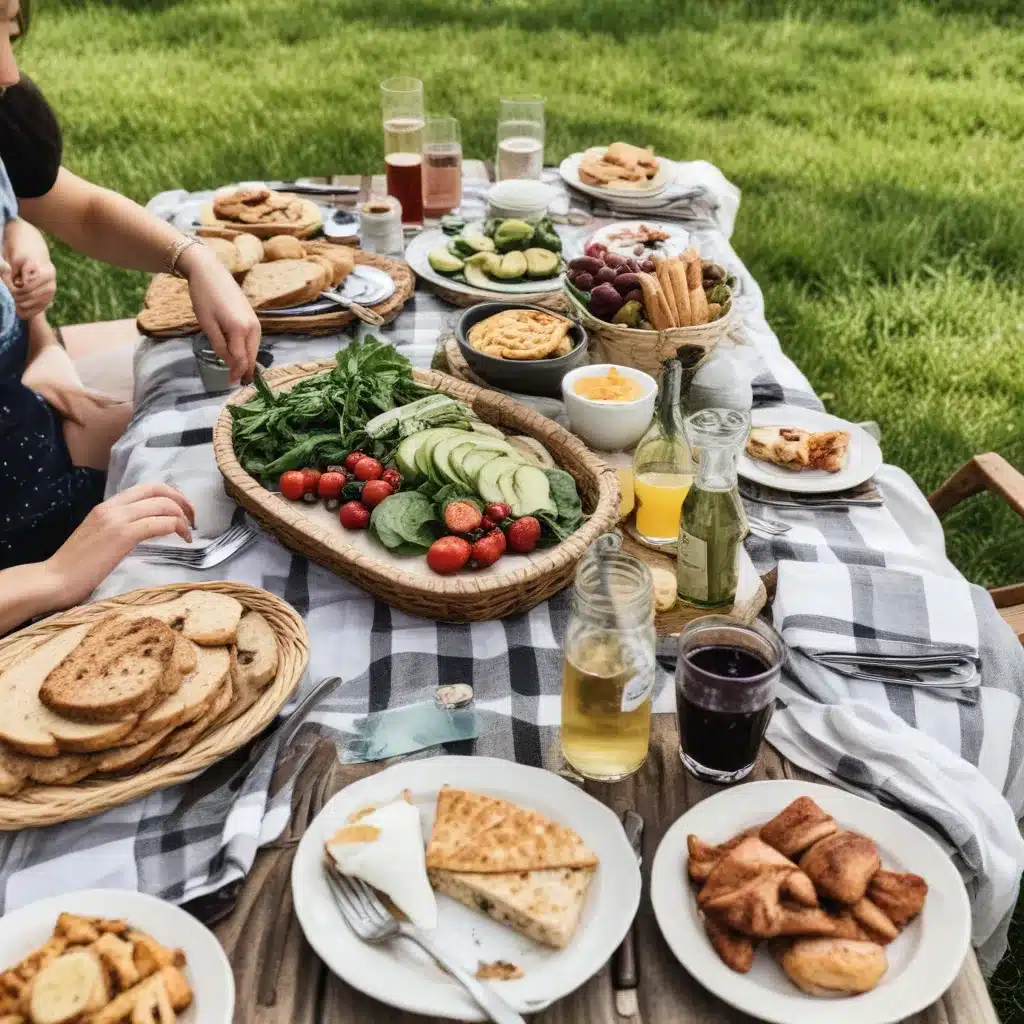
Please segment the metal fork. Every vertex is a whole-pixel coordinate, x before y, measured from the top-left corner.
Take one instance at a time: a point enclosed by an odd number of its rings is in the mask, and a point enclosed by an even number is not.
[[[525,1024],[525,1020],[488,986],[484,985],[457,963],[455,959],[441,949],[422,931],[409,923],[395,919],[370,888],[362,880],[346,876],[335,870],[329,862],[325,862],[325,873],[329,887],[341,914],[358,937],[371,944],[378,944],[399,936],[411,939],[429,954],[437,963],[462,984],[476,1003],[495,1024]]]
[[[150,563],[178,566],[202,571],[220,565],[248,546],[257,537],[257,531],[253,527],[242,526],[231,528],[223,535],[204,547],[193,551],[166,547],[151,546],[143,549],[141,545],[135,549]]]
[[[747,518],[749,525],[753,528],[775,536],[782,535],[788,532],[792,529],[792,525],[776,520],[770,520],[754,515],[748,513]]]

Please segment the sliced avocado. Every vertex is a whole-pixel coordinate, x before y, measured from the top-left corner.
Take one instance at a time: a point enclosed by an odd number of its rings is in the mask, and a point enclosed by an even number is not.
[[[461,256],[469,256],[479,252],[490,252],[495,250],[495,244],[493,240],[481,234],[464,234],[454,237],[448,248],[454,247],[454,251]]]
[[[547,249],[539,248],[531,248],[524,251],[527,265],[526,274],[532,278],[545,278],[553,276],[557,273],[559,266],[559,258],[557,254]]]
[[[474,265],[466,264],[463,271],[466,283],[473,287],[485,290],[492,289],[493,285],[491,278],[478,266]]]
[[[488,503],[505,502],[506,498],[499,482],[505,472],[519,468],[522,464],[519,459],[509,456],[501,456],[486,463],[480,470],[477,480],[476,488],[479,495]]]
[[[432,464],[430,460],[430,450],[434,444],[447,437],[457,434],[469,434],[454,427],[441,427],[425,430],[410,436],[422,438],[415,452],[415,464],[418,475],[430,478],[430,469]]]
[[[499,280],[515,280],[524,276],[527,270],[527,259],[522,251],[514,251],[505,254],[502,258],[500,266],[492,275]]]
[[[486,273],[491,274],[501,265],[501,256],[493,252],[480,252],[472,255],[465,260],[466,266],[473,266],[478,267]]]
[[[510,219],[500,222],[494,232],[494,238],[498,251],[503,252],[514,250],[522,250],[528,247],[534,236],[535,231],[534,226],[528,222],[517,219]]]
[[[557,515],[557,510],[551,498],[549,480],[544,472],[534,466],[526,465],[516,469],[513,482],[515,500],[510,502],[516,515],[520,517],[538,512],[549,512]],[[504,477],[502,483],[504,489]]]
[[[444,249],[435,249],[428,253],[428,263],[434,271],[443,274],[453,274],[463,269],[463,260]]]
[[[507,440],[506,435],[498,428],[492,425],[479,420],[470,420],[470,427],[471,431],[502,440]]]

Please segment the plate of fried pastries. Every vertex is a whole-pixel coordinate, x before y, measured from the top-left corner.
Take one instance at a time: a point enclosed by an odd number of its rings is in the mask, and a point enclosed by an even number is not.
[[[812,1020],[816,1024],[886,1024],[906,1019],[936,1001],[955,980],[970,944],[971,922],[967,894],[952,861],[931,837],[906,819],[880,805],[829,786],[786,780],[745,783],[702,801],[678,819],[662,839],[651,870],[651,900],[659,926],[676,959],[707,989],[739,1010],[778,1024]]]
[[[850,489],[870,479],[883,463],[883,456],[878,442],[860,426],[818,410],[786,405],[761,407],[751,412],[751,430],[738,462],[738,475],[755,482],[780,490],[801,493],[828,493]]]
[[[92,889],[46,898],[5,914],[0,922],[0,1019],[7,1024],[208,1024],[232,1024],[236,991],[230,965],[216,937],[203,925],[182,909],[155,897],[128,890]]]
[[[652,197],[663,191],[675,178],[676,166],[672,161],[655,155],[653,150],[617,140],[608,146],[595,147],[569,156],[560,165],[559,172],[563,180],[572,187],[596,197]]]

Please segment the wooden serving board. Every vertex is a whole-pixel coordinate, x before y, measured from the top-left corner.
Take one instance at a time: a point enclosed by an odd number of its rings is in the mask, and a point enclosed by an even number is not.
[[[260,612],[269,622],[278,639],[279,665],[275,679],[263,690],[255,703],[235,720],[208,731],[184,754],[164,760],[156,759],[122,776],[90,777],[72,785],[30,785],[14,796],[0,797],[0,832],[46,826],[92,815],[184,781],[243,746],[271,723],[295,690],[305,670],[309,655],[309,639],[303,620],[289,604],[264,590],[241,583],[210,582],[206,583],[179,583],[137,590],[105,600],[93,602],[53,615],[0,640],[0,670],[31,651],[60,631],[73,626],[95,622],[121,607],[147,605],[168,601],[190,590],[208,590],[233,596],[247,608]]]
[[[340,765],[329,748],[307,768],[296,785],[294,831],[260,852],[232,913],[215,930],[231,961],[237,985],[237,1006],[245,1008],[244,1024],[442,1024],[439,1019],[405,1013],[370,999],[329,972],[306,942],[292,908],[289,878],[291,861],[311,800],[323,801],[348,784],[382,769],[387,763]],[[648,896],[651,863],[663,835],[684,811],[721,788],[694,780],[681,766],[674,715],[655,715],[647,763],[631,778],[616,784],[586,784],[587,791],[618,813],[631,807],[645,820],[642,868],[644,892],[636,923],[639,1013],[627,1017],[616,1014],[611,974],[607,966],[582,987],[529,1020],[534,1024],[752,1024],[754,1019],[731,1008],[701,987],[677,961],[662,938]],[[939,1001],[901,1024],[999,1024],[974,955],[970,952],[956,981]],[[750,780],[788,778],[823,781],[799,771],[765,744]]]
[[[618,517],[619,487],[616,474],[564,428],[506,395],[460,382],[448,375],[432,371],[413,370],[416,381],[469,404],[483,421],[512,432],[533,436],[545,445],[558,465],[574,476],[588,517],[580,528],[563,543],[525,555],[506,554],[495,565],[483,570],[467,570],[451,576],[438,576],[427,567],[424,556],[395,556],[364,531],[347,531],[322,506],[291,502],[266,489],[243,469],[235,456],[232,444],[230,406],[248,400],[254,392],[250,386],[231,395],[215,426],[213,440],[215,454],[228,494],[288,547],[321,564],[392,605],[412,614],[448,621],[493,620],[531,608],[571,583],[578,563],[595,538],[612,526]],[[273,390],[284,388],[305,377],[326,372],[335,364],[333,360],[274,367],[263,376]]]

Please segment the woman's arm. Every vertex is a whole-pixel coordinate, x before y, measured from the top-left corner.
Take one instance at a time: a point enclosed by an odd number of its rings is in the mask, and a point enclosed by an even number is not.
[[[175,489],[164,483],[137,485],[115,496],[93,509],[64,545],[48,561],[14,567],[0,571],[0,636],[36,616],[80,603],[91,593],[135,546],[142,541],[175,533],[190,543],[195,516],[191,503]]]
[[[15,300],[16,312],[21,319],[30,320],[44,312],[53,300],[56,290],[56,271],[51,261],[48,246],[40,231],[22,218],[18,217],[8,222],[3,230],[3,255],[11,268],[5,278]]]
[[[152,272],[162,271],[169,249],[182,237],[179,231],[120,194],[97,186],[61,167],[53,187],[40,197],[21,200],[20,210],[28,221],[88,256],[129,269]],[[260,339],[259,321],[228,270],[216,258],[210,249],[198,243],[183,251],[177,267],[188,280],[192,302],[199,322],[217,353],[230,365],[233,381],[252,373]]]

